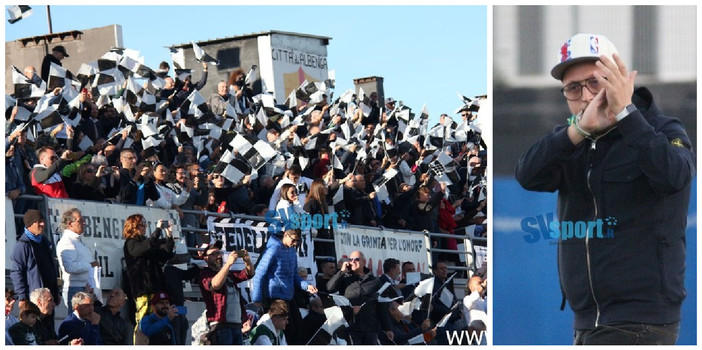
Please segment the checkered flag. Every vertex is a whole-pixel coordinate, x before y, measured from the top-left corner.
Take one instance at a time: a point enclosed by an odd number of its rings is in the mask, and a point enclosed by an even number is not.
[[[70,85],[73,80],[73,74],[69,71],[61,66],[51,62],[50,71],[49,69],[48,88],[49,90],[53,90],[54,88],[59,87],[63,88],[67,85]],[[79,83],[76,84],[79,85]]]
[[[374,190],[375,189],[377,200],[386,202],[386,204],[390,204],[390,196],[386,184],[390,181],[397,175],[398,171],[392,168],[388,168],[385,172],[382,177],[381,177],[373,183]]]
[[[234,153],[227,149],[222,156],[213,173],[218,173],[223,176],[234,184],[239,183],[244,177],[252,172],[252,167],[243,159],[234,155]]]
[[[91,81],[94,80],[95,76],[98,72],[97,60],[89,63],[82,63],[77,73],[76,78],[80,83],[81,89],[85,86]]]
[[[28,98],[41,97],[46,89],[46,84],[39,79],[41,85],[37,86],[32,80],[31,77],[27,77],[14,66],[12,66],[12,76],[14,87],[14,97],[18,99],[24,99]]]
[[[438,155],[429,165],[429,171],[433,173],[438,181],[442,181],[446,182],[450,184],[455,184],[460,182],[460,177],[457,172],[458,164],[449,156],[445,153],[441,151]]]
[[[28,17],[32,15],[33,11],[30,6],[24,5],[13,5],[8,8],[7,11],[11,18],[7,20],[11,25],[22,19]]]
[[[267,143],[261,140],[249,136],[245,136],[241,134],[237,134],[230,143],[230,146],[240,154],[245,159],[246,159],[253,169],[257,170],[264,166],[266,162],[276,156],[277,152]]]
[[[194,90],[183,103],[180,107],[181,113],[183,113],[187,116],[191,117],[195,119],[199,119],[204,116],[209,115],[213,115],[209,108],[204,97],[200,93],[198,90]]]
[[[214,65],[218,65],[220,61],[216,59],[211,56],[207,53],[198,45],[193,41],[190,42],[193,46],[193,51],[197,61],[209,63]]]

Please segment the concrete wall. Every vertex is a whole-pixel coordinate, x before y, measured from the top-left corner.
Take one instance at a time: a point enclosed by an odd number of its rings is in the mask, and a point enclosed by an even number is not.
[[[120,25],[111,25],[103,27],[72,31],[15,40],[5,43],[5,91],[15,91],[12,84],[11,65],[17,66],[22,71],[26,66],[33,65],[39,73],[48,46],[48,51],[58,45],[63,45],[70,56],[62,60],[63,67],[76,74],[82,63],[96,60],[114,46],[123,47],[122,34],[122,29]]]
[[[213,57],[219,60],[220,64],[216,66],[212,65],[208,65],[208,80],[204,88],[200,90],[201,94],[206,98],[217,92],[217,85],[219,81],[223,80],[228,82],[230,74],[235,70],[240,67],[247,73],[252,65],[259,65],[258,46],[257,41],[255,37],[236,40],[218,40],[196,44]],[[197,62],[191,45],[184,46],[185,64],[187,68],[193,69],[193,80],[197,81],[201,78],[202,68],[201,63]],[[260,92],[260,81],[254,84],[255,93]],[[173,69],[170,74],[173,75]]]
[[[270,32],[218,39],[197,43],[203,50],[220,61],[219,66],[209,65],[208,70],[208,82],[200,92],[206,98],[216,92],[217,83],[221,80],[228,81],[230,73],[240,67],[247,73],[253,65],[258,65],[259,80],[253,83],[254,94],[261,92],[261,78],[265,80],[269,91],[273,91],[278,102],[283,103],[288,93],[299,86],[303,82],[295,80],[295,84],[287,83],[286,76],[294,72],[294,79],[298,77],[297,70],[304,70],[304,74],[299,74],[303,80],[314,81],[322,81],[327,78],[327,65],[326,61],[328,38],[324,37],[309,36],[302,34],[272,31]],[[184,49],[186,68],[193,69],[193,79],[198,80],[203,67],[196,61],[191,44],[177,44],[173,47]]]
[[[384,106],[385,95],[384,94],[384,81],[383,77],[378,77],[374,76],[372,77],[360,78],[354,79],[354,86],[356,94],[358,94],[361,87],[367,96],[373,92],[377,92],[378,96],[379,105]]]

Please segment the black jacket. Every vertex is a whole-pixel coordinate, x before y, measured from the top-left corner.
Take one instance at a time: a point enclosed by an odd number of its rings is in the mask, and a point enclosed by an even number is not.
[[[60,66],[62,66],[62,65],[61,61],[56,58],[53,54],[49,53],[44,58],[42,62],[41,70],[41,74],[40,75],[41,79],[47,82],[47,88],[48,86],[48,80],[50,72],[51,63],[54,63]]]
[[[124,256],[127,270],[127,274],[133,298],[143,295],[164,291],[165,288],[164,283],[165,279],[162,269],[167,260],[173,257],[173,252],[174,242],[173,238],[160,239],[161,229],[157,228],[149,238],[142,236],[136,238],[126,239],[124,246]],[[165,250],[159,247],[162,242],[166,244]]]
[[[378,303],[376,293],[382,285],[379,279],[370,274],[370,270],[364,267],[365,278],[353,273],[347,273],[344,271],[337,272],[327,283],[327,289],[332,293],[337,292],[349,299],[352,306],[359,306],[366,303],[355,316],[353,322],[349,322],[350,326],[350,331],[365,332],[377,332],[380,328]]]
[[[653,101],[651,93],[646,88],[638,88],[632,100],[638,109],[619,122],[609,132],[595,140],[587,139],[576,146],[568,139],[566,126],[560,126],[529,149],[519,160],[516,170],[516,178],[525,189],[537,191],[558,191],[558,215],[561,225],[555,224],[552,237],[559,236],[559,273],[562,290],[575,314],[575,329],[593,329],[596,325],[623,322],[662,324],[680,321],[680,307],[686,293],[683,285],[685,268],[685,232],[691,181],[695,172],[694,157],[689,139],[680,121],[663,115]],[[601,235],[564,237],[563,223],[601,222]]]

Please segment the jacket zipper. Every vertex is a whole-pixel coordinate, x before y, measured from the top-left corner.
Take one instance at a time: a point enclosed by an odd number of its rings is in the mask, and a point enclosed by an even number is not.
[[[600,313],[600,309],[599,304],[595,295],[593,284],[591,267],[591,263],[589,241],[589,234],[586,234],[585,238],[586,254],[587,271],[589,283],[590,290],[594,301],[596,306],[596,312],[595,327],[597,327],[599,322]],[[588,153],[588,160],[589,166],[587,174],[587,184],[589,189],[592,196],[594,208],[594,216],[593,220],[596,220],[598,215],[598,209],[596,199],[590,183],[590,177],[592,169],[593,164],[593,160],[594,154],[596,150],[596,144],[597,140],[591,140],[591,144],[590,149]]]

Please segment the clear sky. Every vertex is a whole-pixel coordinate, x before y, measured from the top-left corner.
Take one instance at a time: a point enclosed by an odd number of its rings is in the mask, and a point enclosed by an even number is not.
[[[469,97],[487,93],[487,10],[485,6],[133,6],[63,6],[51,5],[53,32],[87,29],[114,24],[121,24],[124,44],[128,48],[138,50],[148,66],[156,69],[161,60],[171,61],[169,53],[165,46],[272,30],[288,31],[332,37],[328,49],[328,66],[336,71],[335,97],[353,87],[353,79],[375,75],[384,77],[385,95],[402,101],[418,114],[425,102],[433,120],[437,120],[440,113],[447,113],[459,122],[460,117],[452,113],[462,104],[456,95],[457,91]],[[31,16],[14,24],[9,24],[6,10],[4,23],[6,41],[49,33],[45,5],[31,5],[34,11]]]

